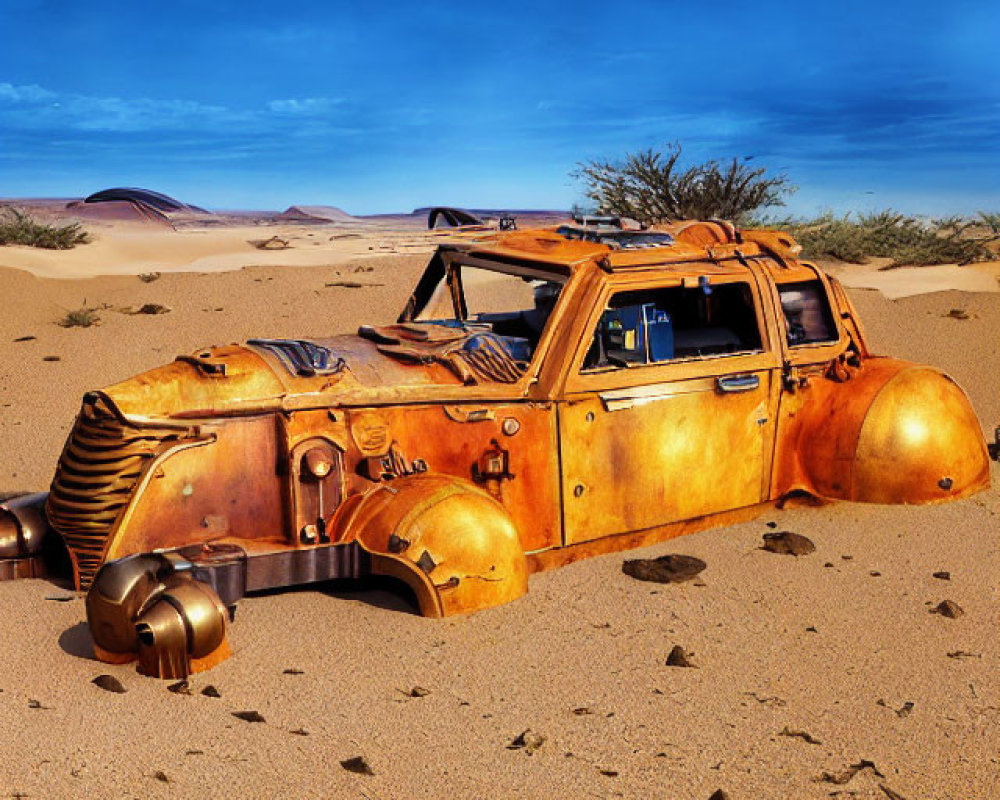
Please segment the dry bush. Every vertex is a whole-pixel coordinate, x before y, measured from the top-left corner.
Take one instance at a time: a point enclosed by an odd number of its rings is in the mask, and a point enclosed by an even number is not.
[[[890,210],[884,210],[867,214],[836,216],[830,213],[813,220],[762,220],[760,224],[783,229],[793,235],[802,246],[804,255],[814,258],[833,258],[851,263],[865,263],[869,257],[891,258],[891,262],[884,269],[906,265],[921,266],[955,263],[966,264],[994,257],[987,245],[1000,237],[1000,231],[982,232],[994,222],[1000,229],[1000,216],[980,213],[978,222],[957,217],[926,221]]]
[[[681,219],[701,219],[718,218],[741,222],[762,208],[784,205],[784,198],[795,189],[784,175],[767,176],[765,168],[752,168],[743,160],[734,158],[727,165],[714,160],[684,168],[679,167],[682,149],[676,142],[661,151],[653,149],[627,154],[623,162],[593,161],[579,164],[572,176],[584,182],[586,197],[595,204],[598,213],[624,216],[649,224]]]
[[[24,211],[13,207],[4,208],[0,220],[0,245],[24,245],[47,249],[65,250],[90,241],[89,234],[77,223],[59,225],[39,223]]]
[[[57,324],[64,328],[81,327],[90,327],[99,323],[100,319],[95,308],[87,307],[82,307],[67,312],[64,317],[58,320]]]

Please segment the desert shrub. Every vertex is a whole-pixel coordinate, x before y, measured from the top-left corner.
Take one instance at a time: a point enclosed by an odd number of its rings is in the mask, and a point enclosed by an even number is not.
[[[768,176],[764,168],[752,168],[743,160],[735,158],[725,164],[715,160],[683,168],[679,166],[683,148],[675,142],[662,150],[651,149],[627,154],[622,162],[595,160],[579,164],[572,176],[584,183],[586,196],[600,213],[629,217],[648,224],[681,219],[718,218],[742,222],[761,208],[785,205],[783,198],[795,190],[784,175]]]
[[[56,323],[65,328],[80,327],[90,327],[100,322],[100,318],[95,308],[85,307],[69,311]]]
[[[954,217],[927,221],[888,210],[866,214],[835,216],[831,213],[814,220],[766,220],[767,227],[779,227],[791,233],[802,246],[804,255],[813,258],[833,258],[852,263],[864,263],[870,257],[891,258],[888,268],[905,265],[920,266],[952,263],[965,264],[992,258],[991,251],[985,246],[997,236],[983,235],[974,228],[988,226],[993,215],[980,214],[981,223]]]
[[[137,276],[139,280],[145,283],[149,283],[154,282],[161,277],[161,272],[150,272],[148,273],[141,273]]]
[[[27,213],[19,209],[7,207],[0,216],[0,245],[18,244],[47,249],[65,250],[90,241],[89,235],[78,222],[64,225],[48,224],[38,222]]]

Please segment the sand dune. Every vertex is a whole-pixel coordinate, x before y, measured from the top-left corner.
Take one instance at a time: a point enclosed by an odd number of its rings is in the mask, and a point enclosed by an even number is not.
[[[232,632],[234,657],[192,681],[191,696],[169,692],[166,684],[91,659],[82,599],[43,580],[0,584],[0,727],[9,737],[0,754],[0,793],[33,797],[479,797],[655,797],[705,799],[721,788],[732,798],[993,798],[1000,783],[1000,653],[996,628],[1000,613],[1000,470],[993,466],[994,489],[960,503],[924,508],[839,505],[771,512],[755,522],[707,532],[639,551],[596,558],[532,578],[530,595],[506,607],[443,622],[420,618],[395,587],[337,585],[242,600]],[[379,240],[401,251],[404,238],[330,239],[339,230],[310,228],[283,227],[104,235],[93,245],[58,255],[4,247],[0,262],[0,493],[45,489],[82,393],[208,344],[261,336],[324,335],[391,318],[402,305],[427,256],[379,255]],[[985,428],[1000,421],[1000,293],[947,291],[890,300],[877,290],[851,289],[875,349],[941,366],[966,388]],[[693,554],[709,564],[696,582],[667,586],[639,582],[621,573],[623,559],[669,553]],[[761,551],[767,521],[810,537],[818,550],[800,558]],[[65,330],[54,323],[67,309],[98,306],[100,326]],[[290,237],[289,250],[260,251],[245,242],[275,235]],[[696,670],[665,666],[667,655],[678,644],[692,654]],[[99,674],[115,675],[128,691],[114,695],[90,683]],[[507,748],[526,729],[545,739],[535,751]],[[145,303],[163,303],[171,312],[153,317],[120,313]],[[950,620],[928,610],[948,598],[966,612]],[[348,772],[340,762],[364,756],[373,775]],[[257,710],[264,722],[246,722],[232,714]],[[347,276],[363,288],[328,287]],[[154,271],[163,276],[146,284],[134,275]],[[211,683],[221,697],[200,694]]]

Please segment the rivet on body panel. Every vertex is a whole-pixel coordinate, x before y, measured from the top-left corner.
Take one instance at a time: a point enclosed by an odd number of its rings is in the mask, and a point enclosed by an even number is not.
[[[573,494],[574,492],[574,497],[578,498],[582,496],[584,492],[584,486],[579,484],[574,487]]]
[[[519,432],[521,426],[518,419],[511,417],[503,419],[502,428],[503,433],[508,436],[513,436]]]

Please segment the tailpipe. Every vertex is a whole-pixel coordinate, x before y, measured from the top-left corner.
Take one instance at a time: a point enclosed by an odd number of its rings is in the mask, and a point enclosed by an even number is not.
[[[231,655],[227,637],[227,610],[212,587],[195,579],[190,572],[191,564],[174,554],[155,553],[133,556],[106,563],[98,572],[86,598],[87,618],[97,658],[108,663],[127,663],[137,659],[139,673],[162,679],[183,679],[194,673],[209,669]]]

